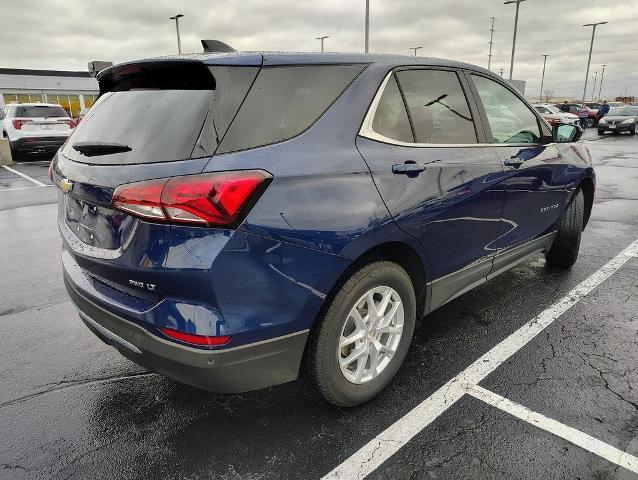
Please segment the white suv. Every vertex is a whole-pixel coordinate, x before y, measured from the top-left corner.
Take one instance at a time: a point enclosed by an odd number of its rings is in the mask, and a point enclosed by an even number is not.
[[[56,104],[34,103],[15,103],[4,106],[0,114],[0,127],[2,131],[2,137],[9,138],[12,155],[15,157],[23,153],[36,152],[52,152],[57,150],[66,140],[75,127],[75,123],[61,106]]]

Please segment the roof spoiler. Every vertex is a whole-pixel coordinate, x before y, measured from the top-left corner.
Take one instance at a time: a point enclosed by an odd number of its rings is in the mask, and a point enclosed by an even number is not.
[[[227,53],[236,52],[236,50],[228,45],[220,41],[216,40],[208,40],[202,39],[201,42],[205,53]]]

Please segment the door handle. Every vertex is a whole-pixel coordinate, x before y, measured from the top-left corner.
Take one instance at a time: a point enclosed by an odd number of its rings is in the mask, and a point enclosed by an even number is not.
[[[417,176],[421,172],[426,171],[426,164],[418,164],[413,161],[407,161],[402,164],[396,164],[392,166],[392,172],[395,174],[404,174],[410,176]]]
[[[504,165],[516,168],[519,168],[524,162],[524,160],[516,156],[511,157],[511,158],[504,160]]]

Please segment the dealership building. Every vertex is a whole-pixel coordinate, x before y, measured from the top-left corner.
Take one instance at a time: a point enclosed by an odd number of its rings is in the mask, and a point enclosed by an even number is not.
[[[17,102],[23,103],[34,102],[58,103],[71,115],[75,117],[82,111],[89,108],[97,98],[99,89],[96,79],[87,71],[67,71],[0,68],[0,108],[7,104]]]

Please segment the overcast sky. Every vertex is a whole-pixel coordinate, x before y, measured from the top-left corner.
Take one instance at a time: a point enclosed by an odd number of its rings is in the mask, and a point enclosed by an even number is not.
[[[182,46],[184,52],[200,52],[202,38],[220,39],[239,50],[275,50],[314,51],[319,49],[318,36],[327,35],[326,51],[363,51],[365,0],[191,0],[187,1],[151,0],[0,0],[0,67],[76,70],[85,70],[88,60],[120,61],[176,53],[175,27],[169,17],[179,12],[185,15],[181,20]],[[592,60],[591,75],[607,63],[602,96],[611,97],[627,92],[638,96],[638,0],[595,1],[589,0],[528,0],[521,4],[514,74],[514,78],[527,80],[527,95],[538,95],[542,66],[542,54],[549,54],[544,90],[553,90],[555,95],[582,96],[591,27],[581,27],[584,22],[609,21],[598,29]],[[410,46],[424,46],[418,54],[460,60],[487,67],[490,16],[496,16],[492,69],[496,71],[502,66],[508,76],[515,6],[495,0],[371,0],[370,52],[410,54]],[[588,90],[589,97],[593,83],[590,79]]]

